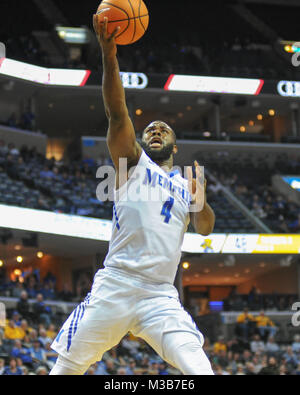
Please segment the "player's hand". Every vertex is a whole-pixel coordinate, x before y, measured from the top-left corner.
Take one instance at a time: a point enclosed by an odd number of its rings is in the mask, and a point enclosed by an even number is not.
[[[109,34],[107,29],[108,23],[108,18],[104,16],[104,20],[100,23],[98,19],[100,17],[97,15],[93,15],[93,24],[96,35],[103,52],[106,55],[116,55],[117,51],[117,46],[115,42],[115,38],[118,33],[120,29],[120,27],[116,27],[112,33],[113,34]]]
[[[206,201],[206,185],[207,181],[204,177],[204,168],[200,167],[197,161],[194,161],[194,163],[196,174],[196,178],[193,178],[193,174],[192,167],[187,167],[188,185],[189,191],[191,195],[192,199],[191,204],[191,211],[195,212],[199,212],[203,210],[204,205]]]

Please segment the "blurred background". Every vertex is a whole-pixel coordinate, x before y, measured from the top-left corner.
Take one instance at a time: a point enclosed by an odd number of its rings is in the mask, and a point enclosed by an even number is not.
[[[273,374],[300,375],[300,329],[296,314],[300,303],[300,42],[298,25],[300,6],[298,0],[271,0],[201,1],[201,5],[189,0],[183,2],[165,0],[160,2],[145,1],[150,13],[150,26],[144,37],[133,45],[118,48],[122,82],[126,90],[127,103],[138,137],[150,121],[162,119],[176,131],[179,151],[174,164],[183,168],[197,159],[205,168],[208,200],[217,215],[214,233],[207,237],[193,234],[191,227],[186,236],[176,282],[182,302],[206,337],[205,348],[216,374]],[[97,200],[96,187],[106,178],[96,173],[100,166],[112,164],[106,146],[107,123],[101,91],[102,72],[101,53],[92,29],[92,16],[100,3],[88,0],[83,4],[59,0],[2,0],[0,7],[1,16],[0,40],[6,47],[6,56],[0,59],[0,300],[6,307],[6,316],[0,330],[0,374],[47,374],[58,356],[49,347],[65,319],[90,290],[95,272],[103,266],[111,231],[112,202]],[[102,361],[92,366],[87,373],[91,375],[144,374],[179,374],[176,370],[163,362],[144,341],[128,334],[119,345],[105,354]]]

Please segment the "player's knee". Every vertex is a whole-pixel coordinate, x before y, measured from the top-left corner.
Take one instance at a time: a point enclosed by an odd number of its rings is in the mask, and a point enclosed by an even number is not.
[[[212,375],[214,374],[212,370],[211,365],[203,349],[199,339],[194,335],[190,333],[179,333],[168,333],[163,336],[163,345],[164,355],[167,361],[181,371],[184,375]]]
[[[50,372],[49,375],[83,375],[87,370],[89,366],[81,365],[74,362],[63,357],[63,356],[59,355],[57,359],[56,363]]]

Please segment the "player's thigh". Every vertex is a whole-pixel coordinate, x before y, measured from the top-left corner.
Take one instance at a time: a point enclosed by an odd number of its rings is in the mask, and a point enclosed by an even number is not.
[[[202,347],[204,342],[204,338],[192,318],[183,308],[178,299],[166,297],[163,297],[159,297],[146,299],[140,302],[137,307],[138,323],[132,331],[135,335],[144,339],[162,358],[166,359],[166,354],[164,349],[166,346],[163,341],[165,334],[174,332],[191,333],[197,340]]]
[[[117,344],[128,331],[132,313],[130,303],[124,297],[121,304],[117,289],[115,290],[110,286],[102,286],[101,292],[92,292],[73,312],[64,324],[58,335],[52,344],[52,348],[65,358],[76,362],[80,364],[91,364],[101,359],[104,352],[110,349]]]

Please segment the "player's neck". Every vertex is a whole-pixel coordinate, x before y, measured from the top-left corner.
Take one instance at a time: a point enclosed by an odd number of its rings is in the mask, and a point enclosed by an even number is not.
[[[172,155],[169,159],[162,161],[155,161],[155,162],[157,165],[165,170],[167,170],[171,171],[173,167],[173,160]]]

